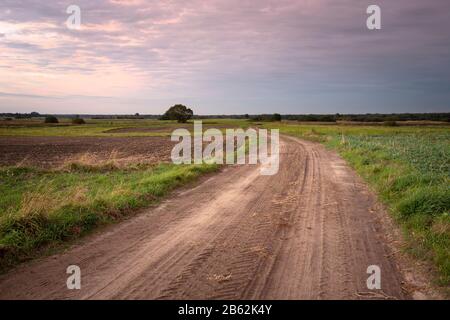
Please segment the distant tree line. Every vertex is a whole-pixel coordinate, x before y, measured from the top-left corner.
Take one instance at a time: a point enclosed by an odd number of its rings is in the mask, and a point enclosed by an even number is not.
[[[330,114],[326,114],[322,115],[318,114],[296,115],[291,114],[283,115],[283,119],[289,120],[306,121],[331,122],[342,121],[372,122],[402,121],[443,121],[450,122],[450,113],[409,113],[387,114],[341,114],[337,113],[332,115]]]
[[[138,113],[134,114],[126,115],[113,115],[115,114],[107,115],[83,114],[57,114],[57,116],[61,118],[74,119],[78,118],[99,119],[107,119],[111,120],[116,119],[157,119],[162,115],[141,115]],[[33,112],[29,113],[0,113],[0,117],[5,118],[25,119],[36,118],[44,118],[49,116],[53,116],[53,114],[41,114],[37,112]]]
[[[32,112],[30,113],[0,113],[0,117],[14,118],[17,119],[24,119],[36,117],[40,117],[43,115],[41,115],[37,112]]]
[[[250,119],[254,121],[280,121],[282,120],[282,116],[280,114],[276,113],[274,114],[265,114],[259,115],[249,116],[249,120]]]
[[[450,122],[450,113],[403,113],[381,114],[375,113],[369,114],[289,114],[281,115],[277,114],[234,114],[228,115],[224,114],[220,115],[186,115],[194,119],[220,119],[224,118],[241,119],[250,119],[256,121],[274,121],[285,120],[327,122],[346,121],[369,122],[407,121],[439,121]],[[57,116],[60,117],[74,119],[74,118],[107,119],[165,119],[174,116],[169,114],[159,115],[141,115],[137,113],[128,115],[90,115],[62,114]],[[41,114],[37,112],[29,113],[0,113],[0,117],[5,119],[8,118],[23,119],[39,117],[45,118],[53,115],[47,114]]]
[[[388,114],[338,114],[287,114],[283,115],[275,114],[256,114],[248,115],[250,114],[230,115],[194,115],[193,118],[196,119],[233,118],[231,119],[250,119],[256,121],[277,121],[278,117],[280,116],[282,120],[289,120],[310,122],[327,122],[346,121],[369,122],[407,121],[437,121],[450,122],[450,113],[410,113]]]
[[[225,114],[222,114],[218,115],[193,115],[192,119],[247,119],[251,117],[247,114],[248,115],[240,114],[231,114],[227,115]]]

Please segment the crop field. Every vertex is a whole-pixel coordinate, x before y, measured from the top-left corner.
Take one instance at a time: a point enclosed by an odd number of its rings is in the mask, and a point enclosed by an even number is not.
[[[280,127],[280,132],[310,140],[324,143],[327,147],[337,150],[340,154],[373,188],[378,194],[380,198],[389,208],[396,220],[403,228],[405,237],[409,243],[407,250],[420,259],[432,260],[438,269],[438,282],[444,286],[450,284],[450,130],[449,126],[435,127],[418,126],[414,127],[333,126],[284,124],[280,126],[276,124],[269,124],[265,127]]]

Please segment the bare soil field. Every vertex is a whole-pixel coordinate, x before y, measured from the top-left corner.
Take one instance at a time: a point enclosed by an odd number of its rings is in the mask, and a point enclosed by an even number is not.
[[[33,166],[45,168],[52,168],[61,166],[67,163],[80,161],[84,163],[88,163],[97,164],[103,162],[113,161],[118,164],[139,163],[156,163],[169,161],[171,150],[174,144],[168,137],[0,137],[0,166],[14,165]]]
[[[171,131],[180,128],[190,129],[194,127],[192,126],[179,126],[175,127],[165,126],[155,126],[151,127],[136,127],[122,128],[118,128],[110,129],[103,132],[106,133],[133,133],[154,132],[158,132],[167,133],[169,136]]]
[[[139,215],[88,237],[62,254],[47,257],[19,267],[0,277],[0,299],[51,299],[242,299],[405,299],[428,295],[427,288],[417,281],[418,273],[400,262],[397,244],[398,239],[389,228],[389,217],[374,195],[356,174],[336,153],[327,150],[321,145],[292,138],[282,138],[279,174],[272,176],[261,176],[257,165],[228,166],[218,174],[204,180],[194,188],[180,190],[156,207],[147,209]],[[81,290],[67,290],[66,285],[66,268],[74,263],[81,268]],[[367,267],[375,264],[381,268],[381,290],[369,290],[366,285]]]

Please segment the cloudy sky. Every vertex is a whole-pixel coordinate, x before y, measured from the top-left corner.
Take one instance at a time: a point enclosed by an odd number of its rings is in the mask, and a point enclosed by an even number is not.
[[[182,103],[192,107],[197,114],[287,113],[450,112],[450,0],[169,0],[99,0],[41,1],[0,0],[0,112],[83,113],[126,113],[159,114],[172,104]],[[366,26],[366,9],[371,3],[381,6],[382,30],[369,31]],[[73,3],[81,8],[81,29],[68,30],[66,8]]]

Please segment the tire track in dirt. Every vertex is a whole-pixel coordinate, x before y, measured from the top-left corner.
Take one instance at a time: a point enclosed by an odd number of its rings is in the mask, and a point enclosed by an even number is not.
[[[62,254],[47,257],[19,267],[0,277],[0,298],[55,299],[320,299],[409,298],[402,288],[403,280],[396,261],[392,257],[380,219],[380,210],[375,197],[341,158],[318,144],[283,136],[281,143],[281,159],[278,175],[261,177],[258,166],[231,166],[189,190],[179,191],[157,207],[148,209],[138,216],[88,237]],[[366,286],[367,275],[366,270],[369,265],[379,265],[382,273],[382,291],[370,292]],[[66,267],[73,264],[80,266],[82,277],[82,290],[66,290]]]

